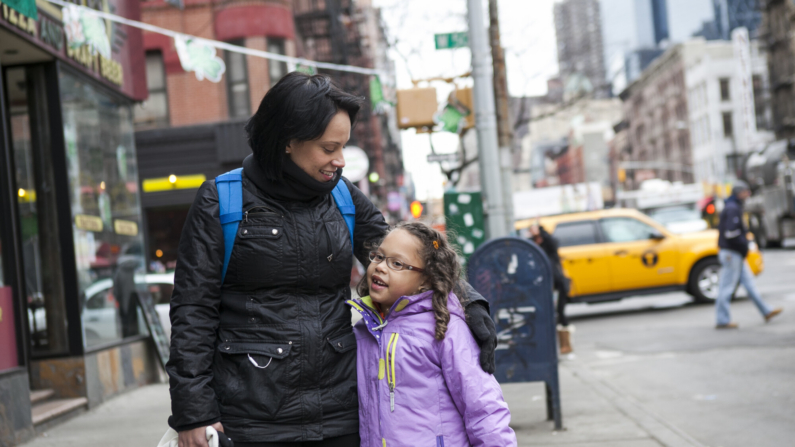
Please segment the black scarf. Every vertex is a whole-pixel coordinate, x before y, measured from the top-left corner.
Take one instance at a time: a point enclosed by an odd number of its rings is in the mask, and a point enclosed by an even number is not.
[[[251,154],[243,160],[243,169],[246,176],[265,194],[277,200],[306,202],[330,193],[341,179],[342,169],[337,169],[334,178],[327,182],[322,182],[313,178],[298,166],[285,154],[282,163],[283,181],[275,182],[268,179],[259,164]]]

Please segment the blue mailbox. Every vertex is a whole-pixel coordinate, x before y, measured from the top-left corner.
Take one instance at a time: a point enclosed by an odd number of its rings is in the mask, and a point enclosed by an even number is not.
[[[542,381],[546,383],[547,419],[554,420],[556,429],[562,428],[556,335],[556,324],[553,297],[553,277],[551,265],[544,251],[531,241],[514,237],[505,237],[491,240],[479,247],[470,258],[467,269],[469,283],[489,301],[492,317],[495,321],[498,337],[495,376],[500,383]]]

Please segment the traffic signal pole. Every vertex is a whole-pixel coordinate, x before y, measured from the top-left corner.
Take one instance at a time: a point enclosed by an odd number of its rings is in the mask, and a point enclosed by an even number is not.
[[[488,39],[484,22],[482,0],[467,0],[469,28],[469,40],[472,56],[474,88],[474,102],[481,182],[487,215],[486,224],[487,235],[489,239],[511,235],[512,219],[508,208],[502,179],[495,107],[494,88]]]

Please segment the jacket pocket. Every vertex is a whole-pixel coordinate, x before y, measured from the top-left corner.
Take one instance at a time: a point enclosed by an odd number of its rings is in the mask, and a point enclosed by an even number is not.
[[[323,222],[325,236],[328,247],[322,254],[324,258],[321,263],[329,266],[332,274],[332,282],[329,286],[349,285],[350,280],[351,266],[353,261],[348,230],[346,223],[342,219],[338,220]]]
[[[356,337],[352,331],[345,334],[327,338],[327,342],[330,346],[327,355],[327,360],[324,365],[328,377],[326,381],[327,385],[330,389],[332,397],[341,408],[348,409],[355,407],[358,403],[356,375]]]
[[[285,242],[284,231],[284,221],[281,217],[269,214],[250,217],[239,225],[227,275],[237,284],[264,284],[271,285],[273,280],[278,277],[283,268],[284,246]]]
[[[275,341],[229,341],[218,344],[219,355],[213,369],[213,380],[215,389],[223,408],[222,413],[232,415],[268,421],[275,421],[283,411],[290,413],[298,407],[298,402],[289,402],[297,396],[298,359],[293,342]]]

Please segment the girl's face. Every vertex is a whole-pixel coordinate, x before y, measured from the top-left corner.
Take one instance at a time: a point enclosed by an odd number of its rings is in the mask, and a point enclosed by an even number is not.
[[[334,178],[336,170],[344,167],[345,163],[343,155],[343,148],[350,138],[351,126],[350,118],[347,112],[339,111],[334,116],[329,123],[324,133],[319,139],[308,141],[291,141],[286,150],[292,161],[313,178],[322,182],[330,181]]]
[[[419,254],[421,247],[419,239],[404,230],[398,229],[389,233],[376,251],[385,257],[394,258],[404,264],[403,270],[396,271],[387,266],[388,260],[379,263],[375,261],[371,262],[367,270],[367,278],[370,295],[373,301],[379,303],[383,310],[389,309],[401,296],[411,296],[419,293],[419,289],[426,286],[426,279],[424,274],[413,270],[408,270],[405,265],[421,268],[425,268],[425,265]]]

